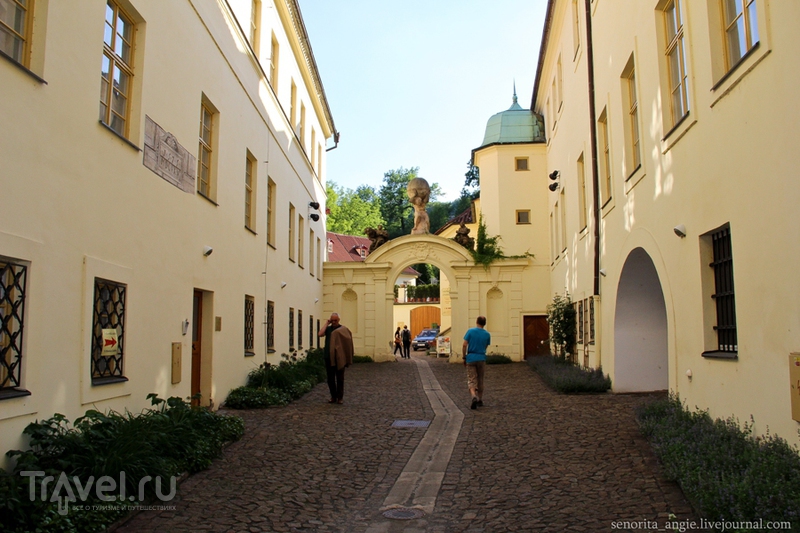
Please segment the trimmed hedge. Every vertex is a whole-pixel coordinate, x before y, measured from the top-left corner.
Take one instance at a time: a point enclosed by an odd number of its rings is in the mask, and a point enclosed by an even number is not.
[[[647,436],[663,465],[666,477],[677,482],[685,495],[699,513],[709,520],[741,522],[760,520],[790,522],[792,531],[800,531],[800,456],[795,448],[779,437],[774,435],[752,436],[752,422],[741,427],[736,419],[713,420],[707,411],[690,412],[681,402],[677,395],[670,394],[668,398],[651,402],[637,408],[636,414],[642,433]]]
[[[564,358],[549,356],[535,356],[528,359],[531,366],[551,388],[562,393],[603,393],[611,389],[611,378],[607,375],[603,374],[602,367],[595,369],[586,369],[572,363]]]
[[[513,362],[508,356],[496,354],[486,355],[486,364],[508,364]]]

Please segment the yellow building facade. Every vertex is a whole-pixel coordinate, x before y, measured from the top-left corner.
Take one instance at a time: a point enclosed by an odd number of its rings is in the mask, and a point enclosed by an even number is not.
[[[800,114],[792,104],[799,80],[797,54],[800,44],[793,22],[800,20],[800,3],[763,0],[741,2],[669,0],[549,0],[531,108],[545,118],[547,176],[554,190],[544,189],[550,223],[550,273],[552,294],[568,293],[578,308],[578,362],[610,372],[616,392],[671,389],[691,407],[707,408],[714,417],[754,418],[756,434],[769,430],[797,444],[798,423],[791,414],[800,386],[790,382],[790,355],[800,351],[800,282],[794,272],[800,253],[791,216],[800,198],[800,188],[791,177],[800,160],[794,145]]]
[[[338,138],[296,0],[213,0],[70,2],[35,0],[20,4],[4,3],[0,36],[0,142],[2,209],[0,220],[0,449],[24,446],[20,433],[29,422],[62,413],[72,420],[90,408],[138,411],[148,405],[147,394],[187,397],[198,393],[202,405],[220,405],[230,389],[244,384],[248,372],[264,361],[278,363],[281,354],[313,348],[322,315],[326,152]]]

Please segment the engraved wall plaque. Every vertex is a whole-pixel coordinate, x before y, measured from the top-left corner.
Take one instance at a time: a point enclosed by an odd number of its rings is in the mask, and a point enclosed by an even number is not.
[[[196,158],[177,142],[175,136],[166,131],[146,115],[143,157],[143,164],[166,181],[187,193],[195,193]]]

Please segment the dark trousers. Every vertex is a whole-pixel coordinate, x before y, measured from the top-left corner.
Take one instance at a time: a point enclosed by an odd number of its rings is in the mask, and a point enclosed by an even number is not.
[[[345,369],[338,370],[335,366],[330,365],[326,359],[326,365],[327,381],[330,393],[332,399],[341,400],[343,399],[343,393],[344,375]]]
[[[400,351],[402,356],[404,355],[403,353],[403,349],[401,344],[395,344],[394,352],[393,355],[396,355],[397,352]]]
[[[404,357],[406,358],[410,358],[410,342],[404,342],[403,345],[404,353]]]

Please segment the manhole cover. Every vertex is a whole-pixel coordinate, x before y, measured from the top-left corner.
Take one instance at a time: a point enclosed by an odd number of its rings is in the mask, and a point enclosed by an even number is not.
[[[431,421],[423,420],[395,420],[392,425],[392,427],[415,428],[427,428]]]
[[[396,508],[385,511],[383,514],[384,517],[392,519],[405,520],[417,519],[425,516],[425,512],[419,509],[405,508]]]

